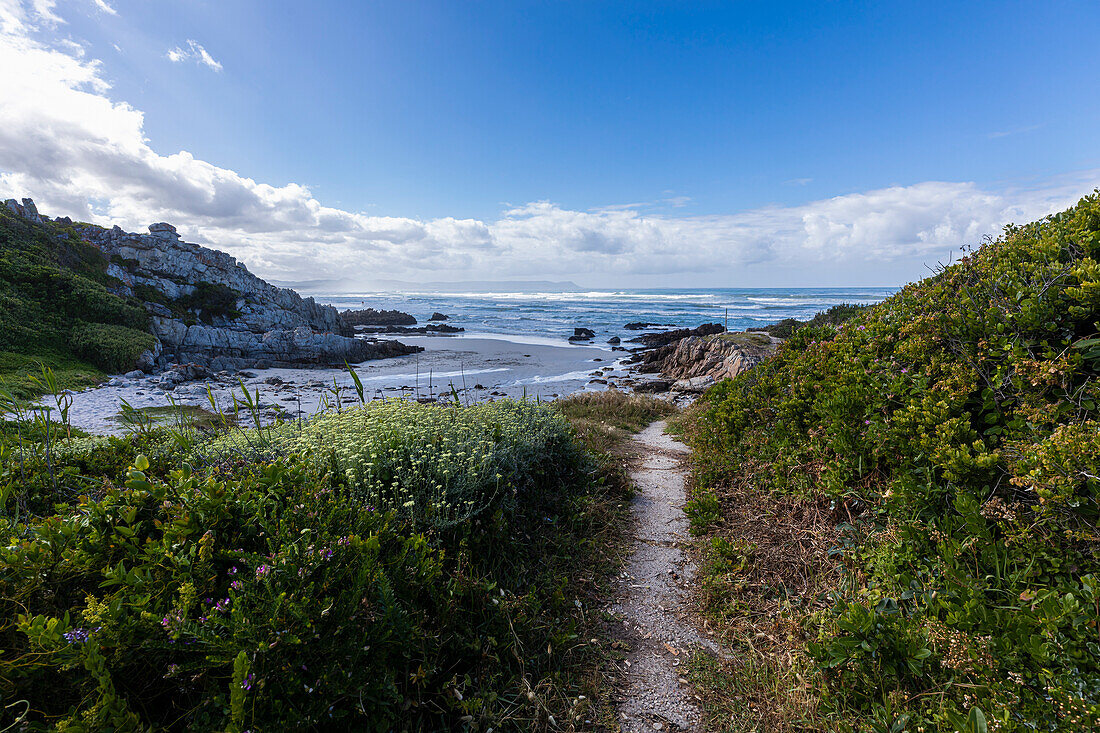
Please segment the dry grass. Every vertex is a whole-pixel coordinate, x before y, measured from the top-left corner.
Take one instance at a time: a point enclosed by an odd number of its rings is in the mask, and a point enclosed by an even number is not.
[[[830,605],[826,594],[839,585],[846,570],[828,551],[842,542],[837,525],[848,518],[843,508],[834,507],[828,499],[808,499],[762,493],[748,483],[692,488],[692,498],[711,495],[711,506],[718,506],[718,516],[693,544],[699,568],[698,603],[707,628],[718,633],[736,652],[728,662],[697,654],[689,664],[689,676],[701,698],[707,730],[757,732],[830,731],[836,728],[820,710],[820,692],[825,686],[804,651],[803,619]],[[699,427],[689,410],[674,419],[674,428],[689,437]]]
[[[581,392],[560,400],[556,404],[573,426],[579,438],[590,451],[600,454],[613,452],[634,434],[656,420],[668,417],[677,412],[677,408],[671,403],[648,396],[631,394],[612,389],[601,392]]]

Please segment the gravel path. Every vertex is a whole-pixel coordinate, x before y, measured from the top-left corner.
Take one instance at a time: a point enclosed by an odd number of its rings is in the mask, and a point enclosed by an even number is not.
[[[620,579],[619,595],[609,610],[619,618],[632,649],[622,667],[627,681],[618,704],[622,733],[659,730],[694,730],[699,719],[699,710],[679,668],[686,663],[692,649],[701,647],[719,655],[718,646],[699,632],[688,618],[686,599],[696,568],[685,556],[680,547],[688,538],[688,521],[681,508],[686,502],[684,457],[689,453],[688,447],[664,434],[665,421],[653,423],[635,437],[635,450],[641,455],[630,474],[638,490],[632,508],[637,524],[637,541]]]

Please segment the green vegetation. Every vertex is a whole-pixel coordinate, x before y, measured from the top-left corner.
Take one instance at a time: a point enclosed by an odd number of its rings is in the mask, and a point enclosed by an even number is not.
[[[732,342],[742,346],[751,347],[761,347],[771,345],[771,340],[768,335],[756,332],[730,332],[726,333],[717,334],[713,337],[725,341]]]
[[[795,332],[803,327],[838,326],[860,314],[867,306],[854,304],[838,304],[818,313],[808,321],[802,321],[792,318],[787,318],[763,328],[767,333],[778,338],[788,338]]]
[[[669,402],[645,396],[624,393],[616,390],[609,390],[601,392],[580,392],[556,403],[560,411],[568,418],[580,438],[591,451],[602,454],[608,453],[617,447],[632,434],[639,431],[653,421],[669,416],[676,412],[676,407]]]
[[[12,720],[65,730],[137,729],[252,730],[314,728],[380,730],[540,730],[611,722],[608,684],[599,671],[610,650],[594,605],[627,518],[627,484],[587,454],[565,415],[574,413],[601,447],[604,433],[641,425],[664,408],[653,401],[617,396],[570,400],[559,406],[506,401],[469,407],[372,402],[324,415],[312,422],[205,434],[180,421],[172,428],[137,419],[127,438],[90,438],[67,431],[63,414],[23,413],[0,437],[0,619],[0,697]],[[52,443],[40,428],[52,425]]]
[[[206,282],[197,283],[192,293],[174,300],[148,284],[134,285],[134,297],[121,297],[110,290],[121,283],[106,274],[109,262],[97,248],[83,241],[73,229],[53,223],[36,224],[17,217],[5,207],[0,207],[0,349],[0,380],[24,399],[40,396],[26,384],[26,371],[36,373],[42,365],[51,367],[64,385],[72,389],[87,386],[103,374],[132,370],[139,355],[154,345],[154,337],[148,332],[149,318],[141,302],[157,302],[188,323],[238,317],[237,294],[227,286]],[[132,270],[136,263],[115,257],[115,264]]]
[[[223,284],[201,281],[196,283],[191,293],[174,299],[170,298],[162,291],[145,283],[136,283],[133,288],[134,295],[137,299],[162,305],[169,309],[174,317],[178,318],[191,325],[200,321],[209,324],[216,318],[237,318],[242,314],[235,308],[239,295],[235,291]]]
[[[226,420],[224,416],[195,405],[181,404],[135,408],[125,404],[114,419],[132,432],[148,432],[160,427],[169,427],[174,429],[187,431],[192,430],[212,431],[226,427]]]
[[[769,730],[966,731],[1090,730],[1100,725],[1100,535],[1097,531],[1100,494],[1100,339],[1100,195],[1092,195],[1067,212],[1007,231],[956,264],[838,325],[809,324],[796,328],[774,358],[706,393],[686,428],[696,452],[698,485],[693,519],[704,536],[703,602],[745,654],[725,672],[706,667],[694,679],[721,699],[719,715],[749,724],[750,717],[729,708],[751,703],[762,712],[751,726]]]
[[[236,308],[238,294],[230,288],[222,284],[201,281],[195,285],[194,290],[188,295],[183,296],[172,303],[172,307],[196,314],[204,323],[212,323],[215,318],[226,318],[231,319],[239,317],[240,313]]]
[[[116,373],[130,370],[143,352],[154,348],[156,340],[153,334],[124,326],[98,323],[78,323],[72,328],[70,343],[72,350],[81,357],[99,364],[107,371]]]
[[[71,229],[31,223],[17,217],[5,208],[0,208],[0,340],[5,354],[0,360],[0,377],[22,393],[28,392],[21,376],[24,366],[17,356],[31,357],[47,365],[63,367],[56,372],[63,379],[72,371],[80,375],[71,386],[86,382],[86,375],[98,374],[99,370],[117,371],[139,343],[151,343],[151,336],[138,337],[147,327],[147,314],[138,304],[113,294],[107,289],[115,282],[106,274],[107,260],[97,249],[79,239]],[[131,358],[125,367],[132,368]]]
[[[30,400],[42,394],[40,387],[34,380],[41,376],[43,367],[47,367],[54,373],[61,384],[70,389],[78,389],[98,384],[105,375],[101,370],[70,355],[47,351],[37,352],[32,355],[5,351],[0,351],[0,384],[4,385],[18,400]]]

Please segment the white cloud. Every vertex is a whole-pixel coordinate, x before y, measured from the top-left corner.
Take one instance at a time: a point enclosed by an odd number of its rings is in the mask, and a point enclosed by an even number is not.
[[[96,6],[100,11],[110,15],[117,15],[117,11],[104,0],[92,0]]]
[[[97,60],[86,58],[79,49],[38,40],[31,27],[48,21],[53,4],[39,0],[40,8],[0,1],[0,151],[0,198],[32,196],[41,211],[140,231],[153,221],[173,221],[185,238],[231,252],[261,276],[282,280],[342,280],[350,285],[386,278],[430,280],[568,277],[591,283],[663,282],[679,274],[679,283],[743,284],[746,271],[798,272],[809,282],[827,267],[876,274],[888,263],[903,263],[892,271],[922,275],[921,262],[935,262],[962,244],[975,243],[1008,222],[1029,220],[1066,207],[1100,182],[1100,171],[1089,171],[1035,184],[986,188],[967,182],[925,182],[844,195],[794,206],[773,206],[724,215],[675,216],[675,207],[687,199],[667,198],[655,214],[652,204],[575,211],[544,200],[506,208],[493,222],[449,217],[429,220],[371,215],[325,206],[302,184],[273,186],[196,158],[185,150],[164,156],[146,138],[142,112],[115,98]]]
[[[185,61],[192,60],[209,68],[217,72],[223,71],[222,64],[213,58],[203,46],[194,40],[188,39],[186,48],[178,47],[169,50],[166,55],[169,60],[175,63],[180,63]],[[97,4],[102,2],[102,0],[97,0]]]

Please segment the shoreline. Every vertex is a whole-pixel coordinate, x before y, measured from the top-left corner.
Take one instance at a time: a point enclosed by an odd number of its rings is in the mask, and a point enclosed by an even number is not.
[[[446,336],[426,335],[401,336],[402,341],[425,347],[424,352],[363,362],[352,366],[364,388],[364,399],[406,399],[447,402],[457,393],[462,402],[489,401],[503,397],[549,400],[577,392],[629,387],[637,376],[624,363],[632,352],[612,352],[609,346],[568,344],[537,336],[513,338],[503,334],[470,333]],[[344,367],[275,367],[260,369],[248,369],[178,384],[164,381],[162,373],[132,378],[113,376],[104,384],[71,394],[70,425],[93,434],[118,435],[126,431],[118,418],[123,399],[136,409],[168,407],[172,404],[210,409],[208,387],[220,409],[231,410],[234,396],[241,396],[241,381],[252,394],[258,389],[263,420],[310,418],[339,397],[342,404],[359,402],[353,378]]]

